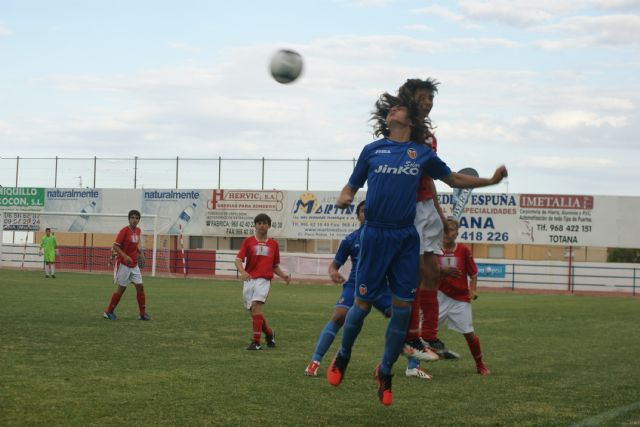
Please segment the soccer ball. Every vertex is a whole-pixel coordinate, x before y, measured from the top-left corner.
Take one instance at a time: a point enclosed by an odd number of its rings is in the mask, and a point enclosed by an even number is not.
[[[293,82],[299,77],[302,72],[303,66],[302,56],[293,50],[283,49],[275,52],[271,59],[270,66],[270,70],[273,77],[278,83],[287,84]]]

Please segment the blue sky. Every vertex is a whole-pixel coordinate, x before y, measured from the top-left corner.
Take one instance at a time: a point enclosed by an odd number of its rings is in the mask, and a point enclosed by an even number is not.
[[[138,157],[329,158],[354,158],[372,137],[368,119],[375,99],[384,91],[394,92],[407,78],[435,76],[442,84],[432,113],[443,159],[455,169],[472,166],[487,176],[502,162],[510,168],[510,179],[493,190],[528,193],[639,195],[640,123],[640,0],[438,1],[349,0],[216,2],[212,1],[57,1],[3,0],[0,4],[0,157]],[[273,81],[266,70],[270,55],[280,47],[298,50],[305,59],[305,74],[294,84],[284,86]]]

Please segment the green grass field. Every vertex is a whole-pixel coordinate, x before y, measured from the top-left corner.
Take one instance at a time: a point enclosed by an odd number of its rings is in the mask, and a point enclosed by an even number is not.
[[[328,385],[324,376],[336,343],[321,365],[322,377],[308,378],[303,373],[320,331],[331,313],[340,288],[332,286],[275,283],[264,313],[277,334],[277,348],[254,352],[245,351],[251,337],[251,321],[241,304],[240,283],[190,279],[145,278],[148,311],[155,317],[151,322],[138,321],[134,288],[128,290],[116,311],[120,320],[105,321],[100,317],[114,288],[108,276],[58,272],[57,279],[45,279],[40,272],[0,271],[0,424],[9,426],[166,425],[388,425],[521,425],[640,425],[640,300],[632,298],[484,293],[474,305],[474,324],[483,346],[485,360],[494,375],[482,378],[477,374],[462,335],[443,330],[440,338],[463,356],[458,362],[439,361],[428,366],[435,377],[431,382],[403,376],[406,361],[401,357],[395,367],[393,406],[380,406],[371,373],[381,354],[385,320],[376,311],[370,315],[357,342],[345,380],[338,389]]]

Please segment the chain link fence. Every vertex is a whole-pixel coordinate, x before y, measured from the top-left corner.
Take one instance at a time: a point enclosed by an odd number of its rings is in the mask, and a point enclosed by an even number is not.
[[[338,191],[345,185],[357,159],[287,159],[265,158],[245,159],[223,158],[144,158],[140,157],[106,158],[101,157],[85,158],[71,158],[65,157],[41,158],[19,157],[0,157],[0,185],[7,187],[114,188],[208,188],[297,190],[322,191]]]

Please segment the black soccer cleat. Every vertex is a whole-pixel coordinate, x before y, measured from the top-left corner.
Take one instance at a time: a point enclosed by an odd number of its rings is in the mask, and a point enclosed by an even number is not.
[[[247,350],[253,351],[262,350],[262,346],[258,343],[252,341],[248,347],[247,346]]]
[[[267,335],[266,338],[267,347],[270,348],[275,348],[276,346],[275,337],[275,333],[272,329],[272,333],[271,335]]]

